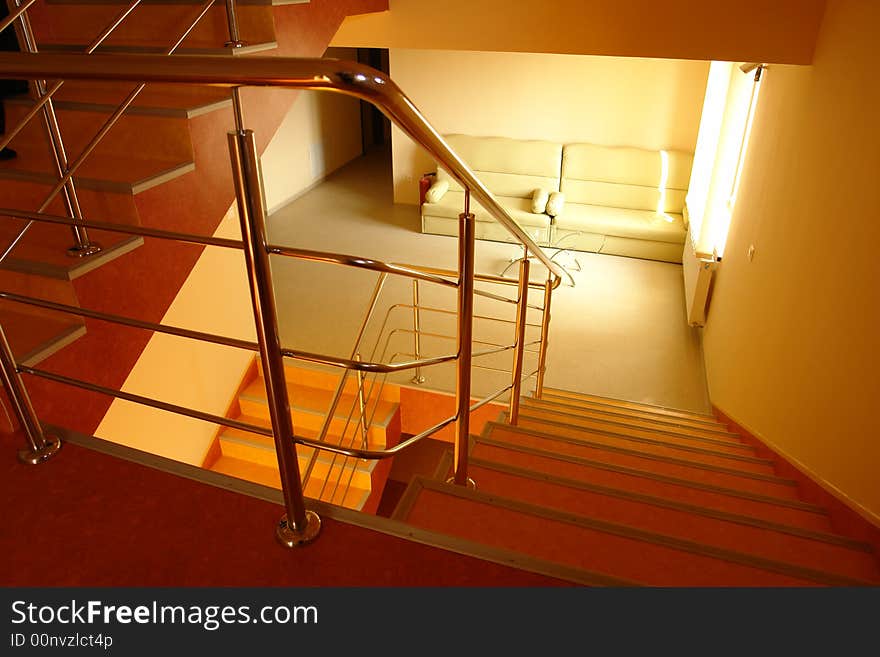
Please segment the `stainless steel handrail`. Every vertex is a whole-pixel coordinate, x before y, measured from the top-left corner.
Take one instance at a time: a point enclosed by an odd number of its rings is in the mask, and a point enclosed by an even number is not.
[[[206,84],[233,88],[240,86],[268,86],[339,92],[367,100],[376,105],[408,135],[441,164],[445,170],[473,195],[483,208],[558,278],[564,278],[565,271],[550,259],[497,201],[488,189],[423,116],[412,102],[388,76],[372,68],[352,62],[332,59],[278,58],[257,57],[224,59],[222,66],[216,56],[192,56],[176,58],[172,61],[160,55],[116,55],[104,59],[79,55],[42,54],[32,57],[21,54],[0,54],[0,69],[7,78],[54,78],[115,80],[119,81]]]

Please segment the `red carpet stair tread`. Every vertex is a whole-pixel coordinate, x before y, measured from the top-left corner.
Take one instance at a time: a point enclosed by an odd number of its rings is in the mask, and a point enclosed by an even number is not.
[[[776,475],[773,461],[755,458],[754,449],[710,416],[553,390],[554,400],[523,399],[519,427],[496,422],[487,424],[482,436],[472,436],[468,474],[478,484],[475,491],[443,482],[452,467],[451,455],[440,467],[435,478],[416,477],[404,495],[393,517],[415,526],[495,548],[516,551],[537,560],[649,586],[860,586],[880,584],[878,561],[870,544],[833,532],[827,510],[801,500],[795,482]],[[681,431],[680,419],[705,425],[701,432]],[[593,422],[612,413],[613,431]]]

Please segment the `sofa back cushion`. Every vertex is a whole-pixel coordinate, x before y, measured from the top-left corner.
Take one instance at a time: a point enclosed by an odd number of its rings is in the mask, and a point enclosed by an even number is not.
[[[660,212],[681,213],[688,187],[693,159],[693,154],[679,151],[655,151],[626,147],[612,147],[581,143],[565,145],[563,154],[561,190],[565,195],[567,203],[575,203]]]
[[[533,140],[521,140],[499,137],[486,137],[452,134],[443,137],[451,147],[495,195],[530,199],[535,188],[545,188],[549,191],[559,190],[563,146],[559,143]],[[443,169],[437,168],[437,181],[447,180],[451,190],[461,191],[462,187]]]

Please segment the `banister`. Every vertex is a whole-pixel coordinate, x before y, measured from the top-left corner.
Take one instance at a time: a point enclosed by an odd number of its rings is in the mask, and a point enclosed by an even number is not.
[[[361,98],[374,104],[446,169],[489,213],[498,222],[559,279],[565,276],[564,270],[550,259],[495,199],[492,193],[454,152],[397,85],[384,73],[363,65],[342,60],[326,59],[249,57],[244,59],[215,56],[190,56],[171,59],[160,55],[119,55],[96,57],[83,55],[3,53],[0,57],[0,71],[4,77],[32,79],[39,78],[92,79],[123,81],[204,84],[227,87],[250,86],[267,86],[332,91]]]

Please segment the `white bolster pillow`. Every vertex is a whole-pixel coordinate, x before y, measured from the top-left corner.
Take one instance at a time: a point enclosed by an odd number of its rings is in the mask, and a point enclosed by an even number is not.
[[[444,180],[434,182],[426,192],[426,201],[432,203],[438,202],[443,196],[449,188],[449,182]]]
[[[552,217],[555,217],[562,213],[563,207],[564,207],[565,197],[563,193],[554,191],[550,193],[546,208],[546,213]]]
[[[536,188],[533,192],[532,196],[531,211],[532,213],[541,214],[545,212],[546,206],[549,198],[549,194],[548,190],[541,188]]]

